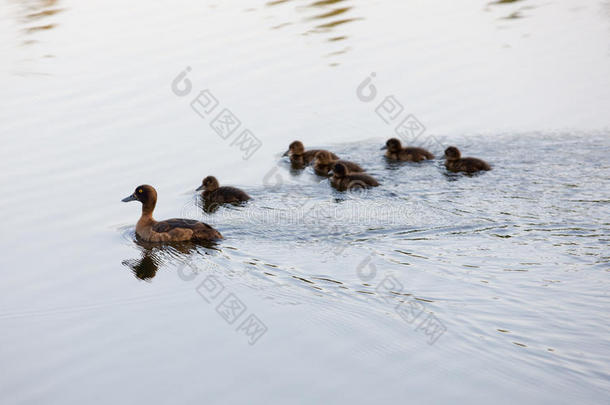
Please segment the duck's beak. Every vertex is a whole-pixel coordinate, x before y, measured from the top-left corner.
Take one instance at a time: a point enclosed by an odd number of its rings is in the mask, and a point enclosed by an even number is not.
[[[381,150],[386,150],[387,149],[387,145],[384,145],[384,146],[379,149]]]
[[[288,156],[290,151],[291,150],[287,150],[282,156]]]
[[[204,185],[200,185],[196,190],[196,191],[200,191],[204,189]]]
[[[121,200],[123,202],[128,202],[132,201],[137,200],[136,196],[133,194],[130,195]]]

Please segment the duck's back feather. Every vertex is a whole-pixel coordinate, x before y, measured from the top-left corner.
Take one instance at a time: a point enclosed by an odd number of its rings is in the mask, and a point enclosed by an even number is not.
[[[243,191],[235,187],[223,186],[214,191],[204,195],[206,199],[211,201],[223,203],[224,202],[233,202],[246,201],[250,199],[249,195]]]
[[[451,161],[446,161],[445,165],[449,170],[455,172],[459,172],[474,173],[478,171],[486,171],[491,170],[491,166],[486,162],[480,159],[476,158],[467,157]]]
[[[379,186],[378,181],[371,176],[367,174],[363,173],[355,173],[345,176],[348,180],[350,185],[354,185],[359,186],[357,185],[375,186]]]
[[[434,155],[425,149],[417,147],[407,147],[403,149],[406,152],[421,159],[422,157],[425,159],[433,159]]]
[[[433,159],[434,155],[428,151],[422,148],[414,147],[406,147],[397,152],[392,152],[388,151],[386,155],[388,158],[396,160],[404,161],[419,162],[423,160],[429,159]]]
[[[340,178],[333,176],[330,181],[332,186],[335,187],[341,191],[346,190],[353,189],[374,187],[379,186],[379,182],[371,176],[365,173],[352,173]]]
[[[342,160],[338,160],[327,164],[323,164],[317,163],[314,165],[314,169],[315,173],[321,176],[327,176],[334,166],[335,164],[339,163],[343,164],[347,168],[349,172],[364,172],[364,169],[356,163],[349,161]]]
[[[175,218],[157,222],[152,225],[152,231],[159,233],[169,233],[176,230],[184,229],[188,229],[192,231],[191,239],[195,240],[199,239],[203,240],[216,239],[222,238],[222,235],[216,230],[207,224],[196,220],[188,219]]]
[[[313,150],[308,150],[304,152],[303,157],[303,163],[308,164],[312,162],[318,152],[322,151],[324,150],[318,149],[311,149]],[[338,160],[339,158],[337,155],[329,151],[326,152],[329,152],[333,160]]]

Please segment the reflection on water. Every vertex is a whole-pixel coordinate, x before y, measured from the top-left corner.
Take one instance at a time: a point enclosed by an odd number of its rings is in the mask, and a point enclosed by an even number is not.
[[[498,0],[487,4],[490,6],[495,6],[497,5],[502,6],[506,6],[506,9],[512,9],[509,14],[500,17],[501,20],[513,20],[520,19],[524,17],[523,11],[535,8],[535,7],[528,4],[524,5],[520,4],[526,0]],[[510,7],[515,3],[519,3],[518,7]],[[504,7],[502,10],[504,11]]]
[[[51,46],[44,42],[46,32],[56,29],[59,25],[56,15],[65,10],[59,6],[59,0],[30,0],[28,1],[17,1],[9,3],[8,15],[12,16],[17,24],[18,31],[16,34],[18,44],[23,50],[23,57],[14,61],[20,65],[26,65],[33,61],[39,64],[40,59],[55,57]],[[47,75],[47,73],[39,71],[40,67],[36,67],[34,72],[29,68],[21,66],[17,68],[18,75]]]
[[[172,266],[178,263],[184,263],[192,261],[195,256],[205,257],[214,251],[218,251],[217,242],[213,241],[195,243],[191,242],[169,243],[157,243],[144,241],[131,232],[127,232],[122,235],[127,240],[133,240],[141,255],[139,259],[126,259],[121,262],[130,269],[138,279],[148,281],[155,277],[159,268],[168,265]]]
[[[146,281],[154,278],[157,272],[158,268],[158,263],[155,256],[148,250],[143,252],[143,256],[139,259],[134,259],[124,260],[122,264],[129,267],[137,278]]]
[[[522,1],[524,0],[497,0],[497,1],[490,3],[493,4],[506,4],[518,2]]]
[[[267,3],[268,7],[278,6],[287,3],[293,4],[298,12],[307,14],[307,16],[299,19],[297,23],[305,25],[305,30],[300,32],[301,35],[321,35],[335,49],[322,55],[330,59],[329,66],[335,66],[339,65],[339,61],[338,56],[349,52],[352,47],[348,45],[349,37],[342,29],[343,26],[349,23],[363,19],[361,16],[355,16],[353,11],[355,2],[347,0],[321,0],[312,2],[310,0],[296,4],[290,0],[275,0]],[[273,26],[272,29],[278,30],[294,24],[291,20],[290,22],[282,22]]]
[[[51,18],[64,10],[58,7],[59,0],[31,0],[29,1],[20,1],[13,4],[18,5],[17,18],[21,26],[26,38],[22,42],[23,45],[30,45],[39,42],[39,38],[36,34],[42,31],[50,30],[57,27],[58,23]]]
[[[200,208],[204,213],[211,214],[217,212],[219,208],[224,207],[242,207],[249,203],[247,201],[226,203],[220,203],[204,199],[202,195],[198,195],[195,202],[196,206]],[[190,210],[184,210],[188,212]]]

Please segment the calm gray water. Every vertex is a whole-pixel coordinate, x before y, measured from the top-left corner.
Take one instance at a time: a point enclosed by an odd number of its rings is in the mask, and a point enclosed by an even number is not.
[[[132,403],[548,403],[608,403],[610,396],[610,272],[610,2],[601,0],[523,1],[207,1],[147,2],[0,1],[1,70],[0,233],[0,404]],[[217,244],[160,246],[136,241],[134,228],[141,206],[119,202],[142,182],[154,185],[159,194],[155,218],[189,217],[205,221],[220,230],[226,238]],[[309,168],[295,172],[281,155],[295,138],[309,146],[326,147],[366,168],[383,185],[367,192],[339,193]],[[493,171],[476,176],[448,175],[440,158],[420,164],[387,163],[379,149],[400,121],[411,115],[426,129],[404,136],[410,143],[424,145],[439,157],[449,144],[492,163]],[[247,205],[205,209],[194,189],[211,173],[224,184],[242,187],[254,198]],[[209,126],[217,112],[226,108],[242,123],[238,131],[224,139]],[[247,128],[262,144],[247,160],[235,140]],[[203,92],[219,102],[213,114],[199,116],[190,106]],[[392,119],[378,107],[394,100]]]

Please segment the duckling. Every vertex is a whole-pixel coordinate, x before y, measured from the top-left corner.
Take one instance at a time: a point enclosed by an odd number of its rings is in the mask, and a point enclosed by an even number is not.
[[[367,188],[379,186],[379,183],[374,178],[367,174],[363,173],[350,173],[346,166],[341,163],[337,163],[333,168],[333,175],[330,181],[332,186],[341,191],[352,189]]]
[[[386,157],[393,160],[416,162],[428,159],[433,159],[434,155],[428,151],[422,148],[414,147],[402,147],[400,140],[396,138],[392,138],[387,141],[385,146],[380,149],[383,150],[387,150],[385,154]]]
[[[142,213],[140,218],[136,225],[136,234],[145,241],[154,242],[205,241],[217,239],[222,239],[222,235],[216,230],[207,224],[195,220],[175,218],[163,221],[156,221],[152,216],[157,200],[157,193],[153,186],[147,185],[139,185],[132,194],[122,200],[123,202],[127,202],[136,200],[142,202]]]
[[[195,190],[197,191],[206,190],[201,194],[206,202],[225,203],[230,203],[246,201],[251,198],[248,194],[238,188],[225,186],[220,187],[217,179],[213,176],[208,176],[202,180],[202,184]]]
[[[315,155],[314,164],[314,169],[315,173],[321,176],[328,176],[335,164],[340,163],[346,166],[349,172],[364,172],[364,170],[357,164],[353,162],[343,160],[339,160],[333,159],[331,153],[325,150],[321,150]]]
[[[491,170],[491,166],[484,161],[476,158],[467,157],[465,158],[461,158],[461,154],[458,148],[451,146],[445,150],[445,156],[446,160],[445,165],[448,170],[454,172],[459,172],[474,173],[480,171],[486,171]]]
[[[300,141],[294,141],[289,145],[289,149],[282,156],[290,156],[290,160],[293,166],[305,166],[310,164],[314,159],[316,154],[322,150],[318,149],[314,149],[306,151],[302,142]],[[335,161],[339,159],[339,157],[333,153],[327,151]]]

